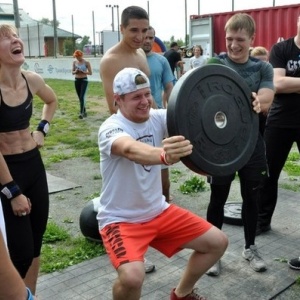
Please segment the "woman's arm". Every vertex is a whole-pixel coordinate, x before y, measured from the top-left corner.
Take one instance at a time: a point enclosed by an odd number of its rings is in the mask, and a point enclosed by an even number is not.
[[[87,69],[87,73],[85,74],[89,75],[92,75],[92,70],[90,62],[86,62]]]
[[[30,295],[23,281],[15,268],[12,263],[9,257],[4,241],[1,230],[0,231],[0,299],[21,300],[36,299],[28,296]]]

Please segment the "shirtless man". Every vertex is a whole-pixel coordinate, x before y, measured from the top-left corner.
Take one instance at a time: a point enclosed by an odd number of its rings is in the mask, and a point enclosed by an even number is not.
[[[142,7],[135,6],[128,7],[122,12],[120,30],[123,36],[121,41],[107,51],[101,60],[100,65],[100,74],[110,113],[113,114],[117,112],[117,108],[114,102],[113,95],[113,81],[116,74],[125,67],[134,67],[144,72],[148,77],[150,73],[145,53],[141,47],[142,47],[149,25],[149,18],[147,13]]]
[[[114,100],[113,85],[113,81],[117,73],[126,67],[134,67],[144,72],[149,78],[150,72],[146,56],[142,48],[143,43],[149,27],[149,18],[147,13],[143,8],[136,6],[127,7],[122,13],[120,29],[123,36],[121,41],[107,51],[101,60],[100,65],[100,74],[110,113],[113,114],[117,112],[117,107]],[[149,273],[155,270],[155,265],[148,260],[145,260],[145,272]]]

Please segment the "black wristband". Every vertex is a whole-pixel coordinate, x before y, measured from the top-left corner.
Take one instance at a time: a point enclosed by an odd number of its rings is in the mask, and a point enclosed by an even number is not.
[[[45,137],[46,135],[47,134],[49,130],[50,124],[47,120],[41,120],[38,126],[37,127],[37,131],[39,131],[43,133]]]
[[[21,190],[18,185],[17,185],[15,181],[12,181],[6,184],[1,186],[1,193],[6,199],[11,200],[16,197],[22,194]]]

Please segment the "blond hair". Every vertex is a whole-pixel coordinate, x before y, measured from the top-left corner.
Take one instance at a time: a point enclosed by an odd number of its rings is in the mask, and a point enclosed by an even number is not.
[[[0,38],[7,37],[11,35],[12,34],[18,34],[17,28],[15,26],[8,24],[1,24],[0,27]]]
[[[256,46],[258,47],[253,48],[250,53],[251,56],[264,56],[264,55],[268,56],[269,52],[268,51],[265,47],[261,46]]]

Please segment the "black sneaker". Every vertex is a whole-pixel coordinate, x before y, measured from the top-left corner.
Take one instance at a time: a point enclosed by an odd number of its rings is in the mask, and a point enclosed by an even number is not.
[[[258,225],[256,229],[256,236],[261,235],[259,234],[265,233],[271,230],[271,226],[269,225],[265,225],[261,226],[263,225]]]
[[[79,119],[83,119],[83,115],[81,113],[79,116]]]
[[[290,268],[296,270],[300,270],[300,257],[292,259],[289,261],[288,260],[288,264]]]

